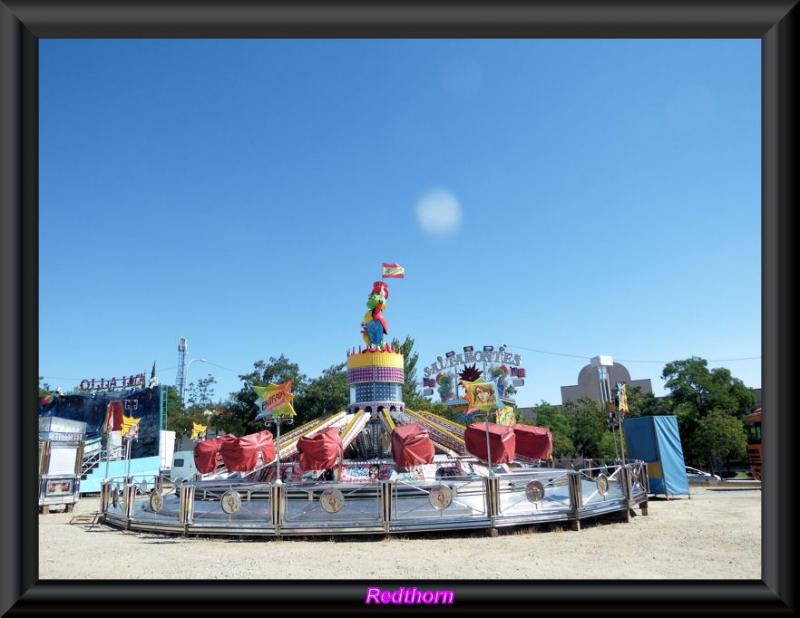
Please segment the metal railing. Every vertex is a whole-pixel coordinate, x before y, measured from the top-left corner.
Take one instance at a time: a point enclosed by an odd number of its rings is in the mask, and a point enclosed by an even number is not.
[[[86,475],[102,463],[108,461],[115,461],[123,459],[124,455],[124,451],[122,446],[115,446],[108,450],[99,450],[83,458],[81,465],[81,475]]]
[[[440,478],[414,482],[394,480],[353,482],[317,481],[273,483],[220,480],[188,481],[176,486],[157,476],[149,480],[130,477],[113,478],[103,483],[101,508],[104,523],[118,528],[158,531],[188,535],[284,536],[288,535],[385,534],[465,528],[488,529],[495,535],[498,528],[558,521],[568,522],[573,529],[580,529],[580,520],[618,512],[627,522],[631,508],[638,505],[647,515],[648,482],[645,465],[639,460],[575,470],[554,468],[516,468],[507,473]]]

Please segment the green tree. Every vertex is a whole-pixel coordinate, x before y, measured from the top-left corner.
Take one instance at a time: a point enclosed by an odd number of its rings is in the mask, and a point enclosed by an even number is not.
[[[628,386],[628,402],[629,410],[626,417],[633,418],[651,416],[672,415],[674,411],[669,407],[669,403],[655,396],[652,392],[642,394],[640,386],[632,387]]]
[[[402,391],[403,400],[405,407],[411,410],[423,410],[430,405],[429,401],[419,393],[417,375],[418,353],[413,351],[413,348],[415,340],[407,335],[402,344],[398,339],[394,338],[391,342],[392,349],[402,353],[404,361],[404,383]]]
[[[661,376],[665,381],[665,386],[670,392],[667,398],[667,405],[673,412],[677,418],[685,456],[690,459],[703,459],[707,457],[707,448],[702,446],[700,441],[694,434],[700,430],[700,423],[714,410],[737,420],[741,429],[748,413],[755,404],[755,396],[751,389],[747,388],[740,380],[732,377],[730,371],[724,368],[708,369],[706,360],[695,357],[666,364]],[[715,423],[714,418],[722,418],[715,416],[707,423]]]
[[[214,388],[211,386],[216,383],[216,379],[209,374],[207,378],[198,379],[197,383],[192,382],[187,387],[187,408],[206,408],[213,407]]]
[[[233,394],[233,398],[226,406],[218,418],[219,427],[225,432],[240,436],[260,431],[265,428],[263,419],[255,422],[258,409],[255,403],[258,397],[252,387],[273,384],[282,384],[292,379],[291,391],[295,398],[302,397],[308,384],[308,378],[300,372],[298,365],[290,361],[282,354],[279,358],[271,357],[268,363],[262,360],[254,362],[254,370],[250,373],[238,376],[244,384],[238,392]]]
[[[536,415],[535,420],[527,418],[518,419],[521,424],[533,425],[548,428],[551,433],[553,441],[553,458],[569,457],[577,453],[571,437],[572,431],[570,422],[566,415],[557,407],[546,402],[542,401],[539,405],[534,408]]]
[[[586,458],[598,459],[613,458],[615,454],[613,442],[613,436],[607,422],[607,412],[596,402],[588,397],[580,397],[577,402],[567,401],[562,408],[565,415],[569,420],[571,431],[571,438],[574,445],[576,454]]]
[[[725,368],[708,369],[706,360],[696,357],[677,361],[667,364],[662,372],[662,377],[665,381],[665,386],[670,392],[669,397],[674,408],[681,407],[695,411],[699,419],[713,409],[719,409],[737,417],[743,421],[756,402],[754,393],[737,378],[733,378],[730,371]]]
[[[186,389],[186,402],[181,401],[176,389],[170,386],[166,387],[162,391],[162,397],[167,396],[167,428],[176,432],[177,437],[191,435],[194,423],[214,428],[217,418],[214,411],[219,407],[212,402],[214,392],[211,385],[217,382],[213,376],[208,375],[208,377],[199,379],[196,383],[190,383]]]
[[[343,410],[346,410],[349,404],[349,388],[347,382],[346,362],[325,369],[321,377],[311,380],[301,396],[294,397],[294,408],[297,415],[295,423],[299,425],[317,418],[329,416]]]
[[[426,410],[431,413],[446,419],[451,420],[452,412],[449,406],[444,403],[440,401],[438,402],[432,402]]]
[[[184,418],[185,414],[184,405],[175,387],[170,385],[161,385],[160,389],[162,401],[162,425],[168,430],[175,431],[177,436],[183,435],[186,430]]]
[[[730,458],[741,460],[745,458],[747,437],[741,421],[722,410],[715,409],[710,411],[698,421],[695,431],[687,437],[686,444],[691,452],[702,457],[706,466],[713,473],[721,470],[721,460]]]

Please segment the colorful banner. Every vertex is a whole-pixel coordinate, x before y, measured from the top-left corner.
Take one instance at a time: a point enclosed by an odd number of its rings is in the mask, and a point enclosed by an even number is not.
[[[516,424],[514,409],[512,406],[508,406],[497,410],[496,417],[496,424],[506,426],[511,426]]]
[[[619,405],[618,409],[621,414],[625,414],[629,411],[628,406],[626,384],[618,381],[617,386],[619,401]]]
[[[295,412],[291,403],[294,397],[290,390],[293,380],[289,380],[282,384],[278,385],[271,383],[267,386],[252,386],[253,390],[257,393],[259,397],[255,403],[259,408],[259,412],[254,420],[259,420],[271,414],[274,417],[285,415],[295,416]]]
[[[404,268],[398,264],[394,263],[382,263],[382,278],[404,278]]]
[[[503,409],[507,406],[500,401],[496,381],[488,382],[480,378],[474,381],[460,381],[460,383],[465,390],[465,398],[468,403],[466,414],[470,414],[479,411],[488,412],[498,409]]]

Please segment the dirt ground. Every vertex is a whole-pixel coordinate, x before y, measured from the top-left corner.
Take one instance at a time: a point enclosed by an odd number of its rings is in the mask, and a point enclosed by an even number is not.
[[[685,580],[761,580],[761,489],[753,486],[732,488],[692,486],[690,495],[650,499],[646,516],[637,508],[628,523],[612,516],[582,521],[580,530],[570,530],[567,525],[547,524],[502,531],[494,538],[485,531],[423,533],[416,535],[377,537],[258,539],[184,537],[120,530],[97,523],[100,505],[99,496],[83,496],[71,512],[39,513],[39,575],[41,580],[199,580],[259,580],[274,572],[287,579],[318,580],[394,580],[447,579],[475,577],[476,564],[482,579],[514,580],[585,579],[600,572],[605,579]]]

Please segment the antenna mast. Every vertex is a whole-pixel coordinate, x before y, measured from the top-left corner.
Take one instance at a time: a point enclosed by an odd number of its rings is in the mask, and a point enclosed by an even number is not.
[[[187,337],[180,337],[178,345],[178,367],[175,385],[179,398],[183,401],[185,387],[186,369],[186,353],[188,348]]]

